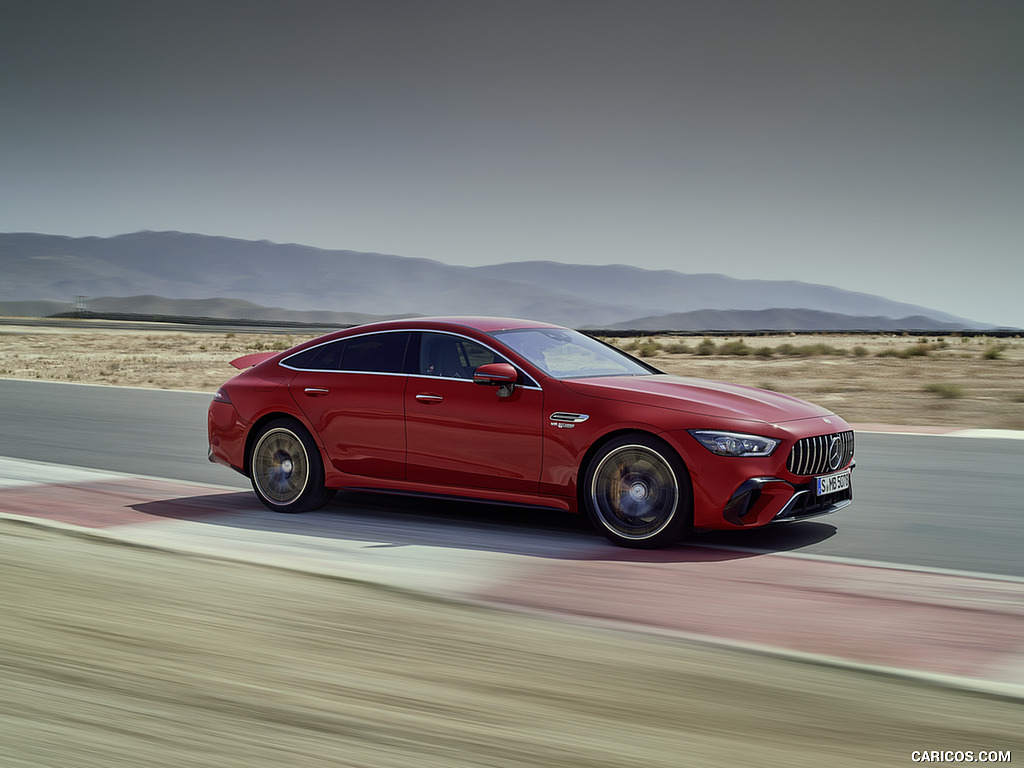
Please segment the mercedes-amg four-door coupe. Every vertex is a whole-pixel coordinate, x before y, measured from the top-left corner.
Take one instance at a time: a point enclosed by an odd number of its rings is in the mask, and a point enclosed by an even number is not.
[[[647,549],[671,544],[695,530],[743,529],[830,513],[851,504],[854,436],[849,424],[829,410],[782,394],[733,384],[669,375],[585,333],[541,322],[500,318],[454,317],[387,321],[337,331],[284,351],[252,354],[231,363],[243,371],[218,389],[208,413],[209,458],[248,476],[260,501],[274,511],[299,512],[322,507],[338,489],[419,495],[585,512],[599,531],[616,544]]]

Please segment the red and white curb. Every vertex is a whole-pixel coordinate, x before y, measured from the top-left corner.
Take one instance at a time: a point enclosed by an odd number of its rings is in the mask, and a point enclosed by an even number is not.
[[[302,516],[279,515],[265,510],[248,491],[0,458],[0,516],[127,543],[261,564],[370,583],[447,598],[558,615],[801,658],[934,680],[1024,698],[1024,580],[843,561],[836,559],[691,546],[649,552],[618,549],[583,533],[477,528],[457,541],[458,527],[441,530],[429,519],[403,519],[402,527],[389,529],[385,520],[334,506]]]

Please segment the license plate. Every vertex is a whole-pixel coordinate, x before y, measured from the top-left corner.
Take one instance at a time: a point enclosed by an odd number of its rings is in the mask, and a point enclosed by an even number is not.
[[[815,478],[816,495],[820,496],[830,494],[849,489],[851,484],[851,473],[848,469],[844,471],[820,477]]]

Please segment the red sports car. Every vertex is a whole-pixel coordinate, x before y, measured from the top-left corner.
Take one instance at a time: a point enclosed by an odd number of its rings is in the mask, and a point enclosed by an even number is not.
[[[545,323],[511,319],[454,317],[381,322],[334,332],[284,351],[249,355],[231,363],[244,370],[218,390],[208,411],[209,458],[248,476],[259,499],[273,511],[300,512],[321,507],[340,489],[466,499],[585,512],[594,525],[616,545],[649,548],[670,544],[693,530],[750,528],[834,512],[851,503],[854,435],[847,422],[824,408],[775,392],[667,374],[583,333]]]

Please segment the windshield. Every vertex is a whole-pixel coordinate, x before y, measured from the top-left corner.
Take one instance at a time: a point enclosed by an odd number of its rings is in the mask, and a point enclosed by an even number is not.
[[[561,379],[606,376],[624,376],[649,375],[657,371],[612,347],[576,331],[553,328],[533,328],[497,331],[490,334],[549,375]]]

